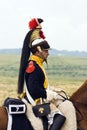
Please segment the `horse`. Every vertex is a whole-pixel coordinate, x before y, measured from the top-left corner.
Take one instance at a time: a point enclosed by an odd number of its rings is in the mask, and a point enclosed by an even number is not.
[[[8,116],[7,111],[5,107],[1,106],[0,109],[0,130],[7,130],[8,118]]]
[[[87,130],[87,79],[76,92],[71,95],[69,99],[66,100],[69,100],[74,106],[76,111],[77,127],[78,130]],[[31,122],[32,120],[32,123],[30,123],[30,127],[29,130],[38,130],[36,129],[40,130],[43,130],[42,122],[38,120],[38,118],[33,115],[35,114],[32,114],[32,110],[30,106],[28,113],[29,111],[29,116],[30,116],[29,118]],[[8,122],[8,113],[6,108],[2,106],[0,108],[0,130],[7,130]],[[58,104],[62,104],[61,102],[62,101],[58,102]],[[32,119],[34,116],[34,120]],[[58,95],[61,96],[61,94]],[[57,95],[54,96],[57,97]],[[65,97],[63,96],[62,96],[63,98]],[[57,98],[56,98],[57,100],[59,99]],[[58,105],[60,106],[62,105]],[[40,122],[40,126],[39,124]],[[34,124],[34,128],[33,126]]]
[[[85,80],[85,82],[81,85],[79,89],[71,95],[70,100],[73,104],[75,108],[76,112],[77,122],[77,126],[78,130],[87,130],[87,80]]]

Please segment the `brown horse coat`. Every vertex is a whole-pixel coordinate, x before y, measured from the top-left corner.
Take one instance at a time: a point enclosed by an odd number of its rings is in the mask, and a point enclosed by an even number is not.
[[[76,109],[77,120],[77,124],[78,128],[83,130],[87,130],[87,79],[81,86],[70,98],[70,99],[73,103]]]
[[[7,130],[8,115],[6,109],[4,107],[0,107],[0,130]]]

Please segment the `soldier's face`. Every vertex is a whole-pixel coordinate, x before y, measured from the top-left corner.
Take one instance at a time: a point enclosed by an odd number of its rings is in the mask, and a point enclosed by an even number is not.
[[[49,55],[49,50],[42,50],[42,52],[44,56],[44,57],[46,60]]]

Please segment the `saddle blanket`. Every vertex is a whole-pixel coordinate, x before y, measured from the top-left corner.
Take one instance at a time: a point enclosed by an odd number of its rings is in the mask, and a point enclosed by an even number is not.
[[[31,129],[29,130],[33,130],[33,129],[30,123],[25,114],[15,115],[10,115],[8,114],[9,117],[7,118],[9,119],[8,124],[7,130],[26,130],[24,129],[28,130]]]

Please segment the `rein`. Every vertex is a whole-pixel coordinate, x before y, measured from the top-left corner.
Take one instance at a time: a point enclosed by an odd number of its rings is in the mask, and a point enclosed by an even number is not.
[[[62,97],[64,100],[62,101],[68,100],[68,97],[66,93],[65,94],[65,90],[64,92],[62,89],[58,95]],[[66,95],[64,96],[61,94],[60,94],[62,92]]]
[[[58,91],[54,90],[54,92],[55,92],[61,97],[63,98],[58,98],[59,101],[60,99],[63,103],[65,100],[69,100],[69,99],[65,91],[62,90]],[[58,107],[60,105],[58,104],[56,107]]]

